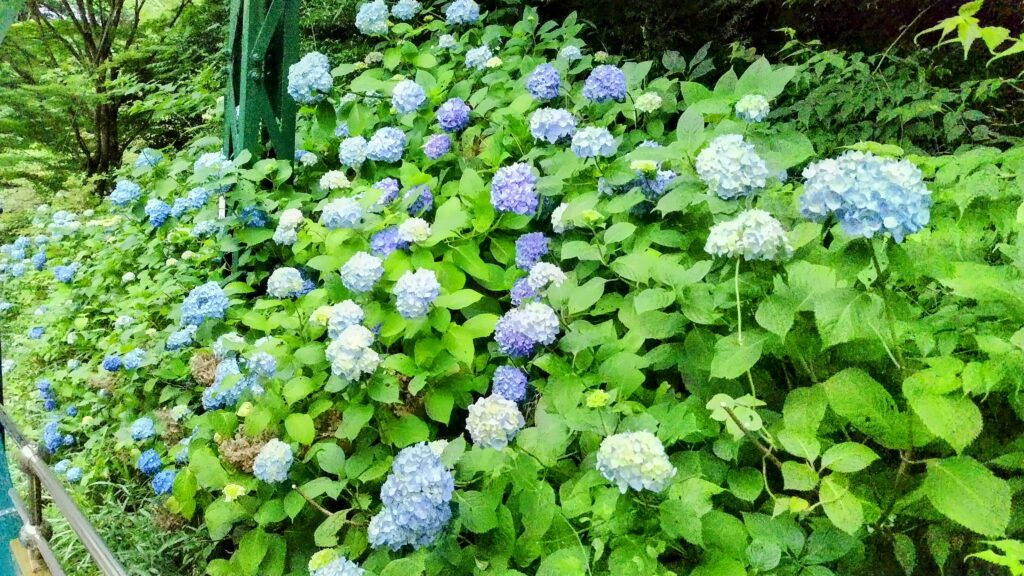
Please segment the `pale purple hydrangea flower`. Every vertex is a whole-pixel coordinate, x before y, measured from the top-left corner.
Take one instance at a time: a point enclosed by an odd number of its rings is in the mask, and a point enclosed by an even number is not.
[[[496,210],[524,215],[533,214],[537,209],[539,201],[535,188],[537,180],[530,165],[523,163],[517,163],[499,169],[492,180],[491,191],[491,202]]]

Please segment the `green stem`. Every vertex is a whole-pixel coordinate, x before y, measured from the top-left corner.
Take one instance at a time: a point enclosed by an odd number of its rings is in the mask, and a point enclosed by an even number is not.
[[[897,340],[897,336],[895,326],[895,317],[893,312],[888,288],[886,286],[888,276],[882,269],[876,253],[874,245],[870,240],[866,240],[868,244],[872,262],[877,274],[877,289],[883,301],[883,306],[888,326],[893,349],[895,354],[898,368],[903,371],[906,364],[901,348]]]
[[[743,344],[742,321],[742,313],[740,292],[739,283],[739,276],[741,259],[737,258],[735,268],[734,283],[736,303],[737,317],[738,342],[741,346]]]

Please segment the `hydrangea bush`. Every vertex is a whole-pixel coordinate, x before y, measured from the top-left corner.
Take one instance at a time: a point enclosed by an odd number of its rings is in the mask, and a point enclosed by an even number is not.
[[[43,207],[25,235],[0,248],[0,277],[5,315],[4,375],[26,383],[20,396],[48,454],[83,496],[106,481],[135,486],[180,522],[202,527],[211,543],[207,574],[598,575],[867,574],[894,566],[953,566],[987,540],[1020,535],[1021,518],[1011,505],[1021,450],[1015,428],[1021,405],[1020,181],[1024,181],[1024,151],[984,149],[948,158],[913,157],[881,143],[855,143],[839,158],[818,158],[809,141],[769,109],[795,71],[759,59],[740,74],[728,70],[712,88],[659,73],[654,64],[589,53],[577,22],[541,23],[532,9],[508,27],[469,0],[437,5],[377,0],[360,7],[354,25],[379,45],[379,58],[357,63],[326,63],[314,53],[289,73],[291,94],[302,106],[296,144],[317,162],[222,157],[215,139],[199,140],[187,151],[125,166],[113,196],[94,213],[75,215]]]

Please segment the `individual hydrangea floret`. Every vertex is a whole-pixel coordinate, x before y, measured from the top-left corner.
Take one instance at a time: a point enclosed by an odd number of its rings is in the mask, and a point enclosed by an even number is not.
[[[369,543],[375,548],[386,546],[396,551],[407,545],[417,549],[434,543],[451,518],[450,502],[454,491],[454,478],[442,462],[437,452],[427,443],[421,443],[402,449],[392,462],[392,470],[381,489],[380,497],[385,507],[370,522],[368,529]]]
[[[141,188],[136,182],[129,180],[118,180],[113,191],[110,195],[110,199],[113,204],[118,207],[126,207],[134,203],[140,199],[141,195]]]
[[[539,262],[531,267],[527,280],[530,287],[533,291],[539,293],[551,285],[556,286],[560,286],[566,279],[566,275],[557,265],[545,262]]]
[[[584,84],[583,93],[584,97],[596,103],[601,103],[614,100],[620,102],[625,100],[627,93],[627,83],[625,73],[617,67],[609,65],[600,65],[593,69]]]
[[[136,467],[140,472],[147,476],[153,476],[161,470],[162,466],[162,462],[160,457],[156,450],[151,448],[141,453],[141,454],[137,460]]]
[[[166,495],[172,492],[174,481],[176,477],[176,470],[172,468],[168,468],[163,470],[155,475],[151,482],[151,487],[156,495]]]
[[[424,152],[427,157],[432,160],[436,160],[447,154],[451,149],[451,137],[447,134],[435,134],[428,137],[423,147]]]
[[[466,428],[474,444],[483,447],[498,449],[504,449],[525,425],[525,419],[515,402],[493,393],[491,396],[479,398],[475,403],[468,408],[468,416],[466,420]]]
[[[276,438],[270,440],[263,446],[253,462],[253,473],[256,478],[270,484],[286,482],[290,468],[293,462],[292,450],[290,445]]]
[[[163,154],[158,150],[146,147],[141,150],[134,164],[135,168],[150,167],[156,167],[163,159]]]
[[[586,127],[579,130],[572,136],[571,149],[579,158],[604,157],[610,157],[615,155],[618,149],[618,145],[614,137],[606,128],[600,127]]]
[[[581,50],[579,47],[572,45],[566,45],[559,52],[559,58],[568,62],[574,62],[582,59],[583,55]]]
[[[456,0],[445,8],[446,22],[449,25],[464,25],[476,23],[480,15],[480,9],[478,4],[473,0]]]
[[[322,100],[331,90],[333,86],[333,80],[329,60],[324,54],[317,52],[310,52],[302,57],[299,61],[290,66],[288,73],[288,94],[296,101],[302,104],[314,104]]]
[[[497,368],[494,373],[492,380],[492,394],[517,403],[525,400],[526,396],[528,380],[525,372],[518,368],[510,365],[505,365]]]
[[[676,474],[676,470],[669,461],[662,444],[657,437],[646,431],[613,434],[603,440],[597,454],[597,470],[607,479],[618,486],[621,493],[625,493],[630,488],[636,491],[648,490],[657,493],[665,489]]]
[[[542,108],[535,111],[531,116],[529,122],[531,135],[537,140],[554,144],[569,140],[576,132],[576,120],[572,113],[564,109]]]
[[[527,89],[533,98],[539,101],[546,101],[554,99],[559,96],[561,84],[560,72],[550,64],[546,63],[537,66],[527,79]]]
[[[737,117],[749,123],[755,123],[764,121],[770,112],[770,104],[768,100],[765,96],[757,94],[743,96],[735,105],[735,112]]]
[[[465,59],[465,68],[470,69],[481,70],[486,68],[488,60],[489,60],[494,56],[488,45],[483,45],[476,48],[471,49],[466,52]]]
[[[154,422],[150,417],[142,417],[137,419],[131,424],[130,431],[132,439],[137,442],[143,441],[155,436],[156,432]]]
[[[493,177],[491,187],[491,202],[495,209],[499,211],[525,215],[534,214],[539,204],[539,199],[535,189],[537,179],[530,165],[523,163],[517,163],[510,166],[500,168]]]
[[[635,108],[639,111],[643,113],[649,114],[654,112],[661,108],[663,101],[659,94],[652,92],[648,92],[637,97],[635,104]]]
[[[802,172],[805,179],[804,194],[801,198],[801,214],[818,222],[824,221],[831,214],[835,214],[844,231],[851,237],[871,238],[879,234],[889,234],[897,242],[902,242],[906,236],[924,228],[930,222],[931,193],[924,182],[921,171],[909,161],[884,158],[865,152],[849,151],[835,159],[826,159],[810,165]]]
[[[406,136],[401,129],[394,127],[385,127],[376,131],[366,146],[366,157],[371,160],[389,163],[393,163],[401,161],[407,140]]]
[[[546,255],[549,253],[549,239],[541,232],[532,232],[521,235],[515,242],[516,252],[515,262],[517,267],[523,270],[528,271]]]
[[[431,234],[431,229],[429,223],[422,219],[417,217],[413,217],[406,220],[399,225],[399,236],[403,241],[411,243],[418,243],[423,242],[429,238]]]
[[[792,255],[793,249],[781,224],[767,212],[761,210],[753,209],[742,212],[732,220],[720,223],[712,227],[704,250],[714,256],[733,258],[741,257],[745,260],[775,260]]]
[[[403,318],[410,319],[425,317],[429,311],[430,306],[440,293],[441,287],[433,270],[421,269],[414,272],[409,270],[396,282],[393,291],[396,297],[396,307]]]
[[[346,288],[357,293],[369,292],[380,279],[384,272],[382,259],[365,252],[357,252],[341,267],[340,271],[342,282]]]
[[[421,6],[417,0],[400,0],[392,7],[391,12],[392,16],[397,20],[402,21],[408,21],[415,17],[419,13]]]
[[[360,5],[356,16],[355,24],[358,30],[363,34],[371,36],[386,35],[388,29],[387,22],[389,10],[384,0],[374,0]]]
[[[553,344],[560,330],[560,325],[558,317],[550,307],[540,302],[530,302],[509,311],[498,321],[495,330],[495,339],[502,353],[514,357],[527,357],[532,356],[538,346]]]
[[[267,288],[267,292],[271,297],[279,299],[285,299],[298,297],[304,289],[305,281],[301,274],[297,269],[289,267],[283,267],[275,270],[268,279]]]
[[[211,281],[193,289],[185,299],[181,308],[181,324],[185,326],[190,325],[199,326],[204,320],[211,319],[223,320],[230,303],[225,293],[218,283]]]
[[[471,109],[461,98],[451,98],[445,102],[439,107],[436,116],[441,129],[447,132],[460,132],[469,126]]]
[[[372,253],[378,257],[385,258],[393,252],[397,250],[403,250],[408,248],[409,244],[401,239],[399,231],[397,226],[392,226],[375,233],[370,240],[370,245]]]
[[[414,112],[423,106],[426,102],[426,94],[423,88],[417,82],[407,79],[399,82],[394,88],[392,94],[392,104],[399,114],[405,114]]]
[[[363,214],[362,208],[357,200],[348,197],[344,197],[333,200],[324,207],[321,219],[322,224],[327,228],[332,230],[346,228],[354,228],[360,224],[362,220]]]
[[[341,332],[328,346],[326,350],[326,356],[331,365],[333,373],[349,381],[356,381],[364,374],[369,375],[375,372],[380,362],[380,357],[371,347],[373,343],[373,333],[362,325],[352,325]]]
[[[344,166],[351,168],[359,168],[365,162],[367,155],[367,140],[361,136],[347,137],[339,144],[339,162]]]
[[[764,160],[758,155],[754,146],[746,142],[740,134],[727,134],[716,137],[697,156],[695,166],[697,174],[713,193],[725,200],[748,196],[763,188],[769,176],[769,170]]]

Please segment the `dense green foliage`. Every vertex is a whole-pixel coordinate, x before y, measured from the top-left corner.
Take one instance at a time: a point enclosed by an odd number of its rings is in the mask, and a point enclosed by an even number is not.
[[[1024,522],[1012,499],[1021,491],[1024,347],[1023,238],[1024,152],[982,107],[1013,81],[979,80],[950,88],[914,60],[836,52],[793,42],[774,66],[761,57],[713,72],[693,55],[637,62],[587,51],[579,62],[557,61],[564,88],[555,105],[572,110],[581,126],[608,126],[619,142],[617,156],[583,161],[565,145],[537,142],[527,120],[538,107],[523,79],[567,44],[582,45],[585,28],[572,16],[558,26],[530,9],[486,14],[481,24],[456,34],[464,49],[488,43],[500,59],[483,70],[466,70],[463,53],[438,48],[443,17],[394,25],[363,62],[364,46],[332,45],[314,32],[335,18],[351,23],[355,6],[317,4],[307,38],[309,45],[333,55],[335,89],[326,101],[301,109],[299,146],[320,158],[314,164],[242,157],[221,174],[192,168],[200,155],[220,147],[215,137],[187,141],[195,122],[160,110],[205,110],[214,84],[212,67],[195,64],[199,83],[177,85],[139,104],[182,136],[152,141],[167,157],[154,167],[137,167],[129,154],[118,178],[140,182],[144,198],[127,208],[73,206],[81,226],[54,225],[55,206],[34,212],[18,234],[45,237],[46,269],[13,277],[6,261],[0,298],[15,305],[2,320],[10,403],[36,435],[54,417],[77,442],[57,453],[86,472],[74,491],[130,566],[145,574],[303,575],[314,552],[333,548],[377,575],[456,574],[776,576],[986,574],[994,563],[1019,567]],[[518,364],[529,374],[531,398],[522,408],[527,424],[504,450],[474,445],[466,430],[467,408],[488,393],[494,368],[509,361],[492,339],[496,322],[511,308],[508,292],[524,272],[515,267],[517,237],[535,230],[553,238],[549,256],[568,276],[543,296],[560,318],[559,340]],[[852,148],[910,160],[923,171],[934,202],[927,227],[904,240],[850,238],[834,220],[812,223],[800,214],[804,166]],[[366,525],[381,509],[380,489],[400,448],[443,439],[443,461],[456,475],[452,522],[436,544],[416,551],[369,547]],[[380,286],[361,296],[345,288],[337,271],[381,229],[407,220],[408,197],[375,214],[375,181],[398,178],[404,191],[425,183],[435,193],[429,238],[386,257]],[[611,434],[641,430],[656,433],[677,473],[664,491],[622,492],[595,468],[598,446]],[[743,134],[776,175],[753,197],[723,201],[697,176],[696,155],[722,134]],[[352,382],[331,373],[322,308],[351,298],[363,306],[383,362],[372,376]],[[704,251],[710,228],[754,206],[781,220],[795,253],[779,262],[718,259]],[[239,353],[267,352],[277,360],[277,374],[236,406],[204,411],[201,397],[219,361],[210,353],[221,335],[240,333]],[[398,125],[410,140],[401,163],[370,162],[346,173],[352,186],[325,190],[320,176],[338,166],[339,124],[355,136]],[[496,171],[517,161],[534,167],[543,203],[536,217],[495,212],[490,185]],[[182,299],[209,280],[222,285],[231,302],[225,317],[202,322],[192,347],[168,352],[165,343],[180,328]],[[425,319],[399,315],[391,289],[405,271],[433,269],[443,289]],[[179,200],[196,186],[227,187],[227,218],[219,219],[217,202],[154,227],[145,214],[146,199]],[[437,129],[434,111],[451,96],[473,106],[471,127],[456,135],[452,153],[428,161],[420,148]],[[580,94],[584,80],[600,62],[620,66],[628,79],[629,99],[593,104]],[[296,454],[286,483],[268,484],[252,475],[252,456],[270,438],[281,438]],[[135,462],[151,447],[172,467],[191,437],[170,496],[155,496]],[[295,300],[267,295],[269,274],[286,265],[304,270],[316,288]],[[328,229],[316,218],[329,201],[356,196],[367,214],[355,229]],[[638,163],[654,161],[679,177],[653,201],[634,186]],[[388,96],[404,77],[422,85],[430,102],[416,113],[396,115]],[[733,112],[738,99],[754,93],[779,102],[766,123],[742,123]],[[305,219],[292,246],[274,242],[274,223],[286,209],[300,209]],[[109,372],[100,367],[107,356],[146,349],[142,368]],[[49,377],[61,407],[47,412],[38,399],[35,380]],[[131,424],[145,415],[157,421],[157,438],[133,441]],[[255,206],[273,215],[267,226],[246,226],[240,214]],[[81,264],[69,285],[54,280],[55,265]],[[661,96],[661,106],[644,113],[634,103],[648,92]],[[218,224],[212,237],[190,234],[198,222]],[[600,178],[625,188],[611,195],[598,192]],[[61,550],[72,550],[66,530],[57,532]],[[188,49],[186,35],[163,50]],[[46,328],[38,341],[26,336],[36,326]]]

